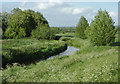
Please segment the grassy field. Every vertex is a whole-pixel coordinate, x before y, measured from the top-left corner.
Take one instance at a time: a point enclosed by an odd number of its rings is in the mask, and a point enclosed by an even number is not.
[[[67,48],[67,44],[66,46],[65,42],[61,41],[49,40],[51,41],[47,40],[43,40],[29,39],[16,39],[18,40],[12,39],[8,39],[10,40],[3,40],[2,43],[3,43],[2,48],[3,52],[2,50],[2,61],[3,65],[6,65],[8,63],[12,63],[16,62],[23,63],[33,62],[35,60],[41,59],[45,59],[49,57],[50,56],[58,54],[61,52],[62,52]]]
[[[69,37],[74,37],[75,35],[75,33],[59,33],[61,34],[56,34],[56,36],[59,36],[66,37],[64,36]]]
[[[118,46],[93,46],[91,45],[89,40],[88,39],[84,40],[76,38],[71,38],[71,40],[67,40],[66,43],[69,45],[79,48],[79,51],[72,55],[60,57],[55,57],[55,58],[50,60],[48,59],[45,61],[41,61],[35,64],[31,64],[30,66],[18,65],[16,62],[13,67],[11,66],[9,66],[5,69],[3,69],[2,74],[2,79],[3,83],[8,82],[117,82],[118,80]]]

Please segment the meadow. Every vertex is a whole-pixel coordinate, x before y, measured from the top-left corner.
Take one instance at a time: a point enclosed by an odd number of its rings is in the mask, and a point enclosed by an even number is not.
[[[83,40],[83,39],[73,37],[62,37],[60,40],[61,42],[62,38],[66,39],[65,41],[68,45],[73,46],[79,48],[79,51],[78,51],[72,55],[59,57],[57,56],[52,59],[47,59],[44,61],[40,61],[34,64],[33,62],[30,66],[22,65],[21,65],[17,63],[14,63],[13,66],[8,65],[7,68],[2,70],[2,79],[3,83],[10,82],[118,82],[118,46],[95,46],[91,45],[90,40],[88,39]],[[118,41],[118,38],[116,38],[116,41]]]
[[[93,19],[89,26],[87,19],[83,16],[82,15],[78,23],[75,27],[50,27],[50,26],[46,18],[38,11],[38,12],[34,10],[29,9],[27,10],[22,10],[19,8],[14,8],[10,13],[4,12],[0,14],[2,14],[0,18],[2,21],[2,27],[2,31],[0,43],[2,43],[0,53],[2,56],[2,68],[0,71],[0,80],[2,75],[2,83],[5,84],[11,82],[96,82],[119,82],[118,77],[120,78],[120,76],[118,73],[119,68],[118,67],[119,63],[118,62],[118,56],[120,43],[118,34],[119,34],[118,30],[119,28],[114,26],[114,23],[111,17],[107,11],[102,11],[102,9],[98,10],[98,12],[94,20]],[[59,56],[58,57],[59,53],[64,52],[67,48],[69,46],[76,47],[78,51],[77,51],[73,54],[69,55]],[[49,59],[50,56],[54,56],[53,58]]]
[[[15,62],[22,63],[20,64],[24,63],[27,64],[25,63],[34,62],[36,60],[40,60],[38,59],[42,60],[48,58],[50,56],[58,54],[61,52],[64,52],[62,51],[66,50],[67,46],[65,43],[66,42],[61,41],[49,40],[51,41],[47,40],[41,40],[26,38],[22,39],[16,39],[18,40],[14,39],[2,40],[2,65],[4,66],[9,63],[10,64],[14,63]]]

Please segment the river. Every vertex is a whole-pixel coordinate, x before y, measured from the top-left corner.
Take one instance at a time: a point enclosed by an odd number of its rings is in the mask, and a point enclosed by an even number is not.
[[[72,46],[67,46],[67,50],[66,50],[63,52],[57,55],[49,57],[48,59],[51,59],[55,57],[56,56],[62,56],[69,55],[73,55],[76,51],[80,50],[79,49]]]
[[[52,59],[57,56],[62,56],[69,55],[73,55],[76,51],[80,50],[79,49],[72,46],[67,46],[67,49],[66,50],[62,52],[57,55],[51,56],[48,58],[47,57],[48,60]],[[29,67],[30,64],[29,63],[25,66]],[[36,62],[39,62],[41,60],[37,60]],[[41,61],[46,62],[46,60],[42,60]]]

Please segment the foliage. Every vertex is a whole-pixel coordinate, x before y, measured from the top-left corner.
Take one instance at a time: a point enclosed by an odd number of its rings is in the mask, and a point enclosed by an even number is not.
[[[21,9],[17,8],[15,9],[14,9],[10,12],[13,12],[10,14],[12,14],[8,19],[8,25],[7,29],[5,33],[5,36],[8,38],[19,38],[17,37],[21,38],[26,36],[27,37],[31,36],[31,33],[33,29],[35,29],[40,25],[46,25],[44,24],[48,25],[48,24],[47,20],[43,17],[43,15],[38,12],[36,12],[32,10],[28,10],[22,11]],[[23,33],[20,32],[25,32]],[[9,31],[10,29],[10,33]],[[20,35],[21,34],[23,35]]]
[[[11,14],[14,14],[20,11],[23,11],[19,8],[13,8],[13,10],[11,10]]]
[[[33,38],[37,38],[38,40],[41,39],[49,39],[49,35],[50,33],[49,28],[50,27],[46,26],[39,25],[37,28],[32,31],[32,33],[31,33]]]
[[[1,14],[0,12],[0,17],[2,22],[1,23],[2,25],[0,27],[2,27],[2,28],[3,33],[2,31],[2,37],[5,38],[4,35],[4,33],[8,26],[8,18],[9,18],[11,14],[6,12],[2,12]]]
[[[101,10],[101,8],[98,12],[98,13],[95,17],[95,19],[91,22],[90,29],[89,27],[87,31],[86,31],[88,35],[87,36],[91,39],[91,43],[94,45],[109,45],[114,42],[115,38],[116,31],[113,20],[112,19],[106,10],[104,11]]]
[[[89,26],[89,25],[85,17],[83,16],[81,16],[81,17],[78,24],[76,28],[76,37],[78,37],[84,39],[86,38],[85,33],[86,28]]]
[[[60,32],[60,28],[58,27],[50,27],[51,30],[54,31],[55,34],[59,34]]]
[[[59,54],[61,52],[65,50],[66,50],[67,46],[64,42],[60,41],[58,42],[53,40],[49,41],[45,40],[41,40],[41,41],[33,39],[30,39],[26,40],[5,40],[3,44],[2,59],[2,64],[5,65],[9,63],[19,62],[17,63],[33,62],[35,60],[41,59],[45,59],[53,55]],[[32,42],[29,42],[30,41]]]
[[[2,20],[0,16],[0,39],[2,36],[2,32],[3,34],[2,27]]]
[[[42,82],[118,82],[118,51],[117,47],[105,46],[91,46],[90,41],[87,39],[83,40],[78,38],[74,38],[76,39],[71,39],[71,43],[74,47],[74,45],[79,48],[79,51],[74,54],[75,55],[63,56],[61,57],[57,56],[52,59],[38,62],[38,63],[27,66],[23,65],[21,66],[15,63],[13,66],[9,66],[5,69],[3,69],[2,74],[3,77],[2,78],[3,82]],[[114,59],[113,57],[114,55]],[[32,74],[29,74],[30,73]]]
[[[58,40],[65,41],[67,41],[71,39],[70,37],[62,37]]]
[[[50,39],[55,39],[55,35],[56,31],[52,28],[51,28],[47,25],[39,25],[37,28],[32,31],[32,33],[31,33],[33,38],[37,38],[38,40],[43,39],[47,39],[52,40]]]
[[[50,28],[50,32],[49,39],[55,39],[55,34],[58,33],[56,28],[54,29],[55,28]]]
[[[74,37],[75,35],[75,33],[66,33],[62,34],[64,33],[58,33],[60,34],[56,34],[56,36],[68,37]]]
[[[60,32],[58,32],[62,34],[69,33],[75,33],[75,28],[73,27],[60,27],[59,30],[60,28]]]
[[[5,35],[6,37],[18,39],[26,36],[25,29],[20,27],[21,28],[16,27],[15,29],[9,28],[7,28],[6,32],[5,30]]]

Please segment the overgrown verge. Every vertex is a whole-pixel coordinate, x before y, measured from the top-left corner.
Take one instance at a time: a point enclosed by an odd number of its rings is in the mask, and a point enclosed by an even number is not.
[[[14,44],[10,44],[10,41],[8,44],[8,42],[5,44],[3,44],[2,60],[3,67],[4,66],[9,63],[10,64],[16,62],[20,63],[33,62],[33,60],[40,59],[45,59],[49,57],[60,53],[61,52],[62,52],[67,49],[67,44],[66,46],[65,42],[59,41],[45,41],[47,40],[43,41],[42,40],[40,41],[36,40],[36,42],[32,41],[34,42],[26,43],[26,45],[24,40],[20,41],[19,40],[17,45],[14,45],[14,47],[9,46]],[[24,43],[23,44],[23,45],[20,46],[19,44],[18,46],[19,42],[21,42],[20,44]]]

